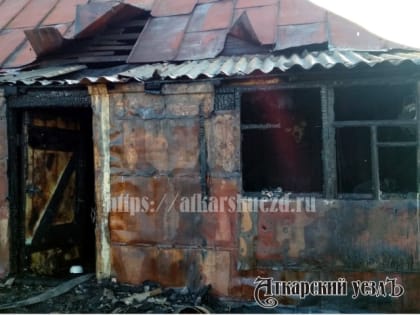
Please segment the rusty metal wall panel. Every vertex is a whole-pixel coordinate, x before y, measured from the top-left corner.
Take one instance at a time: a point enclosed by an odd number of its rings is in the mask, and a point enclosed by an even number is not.
[[[420,307],[418,285],[420,278],[418,273],[383,272],[378,271],[356,272],[345,270],[336,271],[320,270],[308,270],[304,271],[290,270],[258,269],[247,272],[237,272],[235,264],[236,254],[231,250],[142,247],[127,246],[114,244],[112,248],[112,259],[113,273],[120,282],[138,284],[151,279],[169,287],[187,287],[192,290],[196,289],[198,286],[211,284],[213,293],[219,296],[249,300],[253,300],[255,277],[272,277],[276,280],[287,281],[336,281],[340,278],[344,278],[350,285],[351,281],[375,281],[384,280],[388,277],[396,278],[398,283],[404,285],[405,293],[401,298],[385,300],[379,299],[375,296],[356,299],[350,298],[353,292],[349,291],[347,296],[334,298],[335,302],[327,298],[303,299],[287,296],[278,296],[280,304],[292,306],[304,311],[318,307],[327,311],[332,307],[336,311],[347,312],[357,310],[365,312],[379,310],[384,313],[397,312],[416,312]]]
[[[324,22],[326,19],[326,10],[318,6],[307,0],[280,0],[280,5],[277,25],[311,24],[312,23]]]
[[[223,1],[198,5],[194,11],[192,15],[187,32],[197,32],[228,28],[231,24],[233,11],[233,2],[230,0]]]
[[[297,203],[291,202],[287,212],[281,204],[275,205],[269,202],[264,203],[264,207],[278,207],[278,213],[258,212],[258,240],[256,244],[256,259],[262,265],[301,268],[308,265],[312,268],[328,268],[332,270],[343,267],[349,270],[368,271],[374,264],[376,270],[392,270],[397,267],[399,271],[415,271],[419,269],[419,261],[417,253],[416,206],[416,200],[386,201],[343,201],[325,202],[321,200],[311,201],[305,198],[305,207],[296,213]]]
[[[183,40],[178,53],[176,60],[181,60],[179,61],[194,59],[200,59],[213,58],[217,56],[223,49],[227,34],[227,30],[214,30],[216,31],[211,31],[190,33],[186,33]]]
[[[110,216],[111,241],[120,244],[138,245],[148,243],[169,246],[200,246],[205,243],[211,246],[231,245],[234,239],[236,222],[234,215],[223,215],[217,216],[180,211],[183,202],[181,197],[189,197],[192,203],[188,206],[198,207],[201,200],[201,176],[199,166],[199,118],[200,106],[205,114],[210,111],[212,96],[206,89],[200,88],[193,94],[188,94],[187,91],[193,91],[190,86],[186,85],[182,88],[165,89],[165,95],[147,95],[142,90],[129,92],[115,91],[110,95],[111,105],[111,128],[110,132],[111,172],[112,210]],[[131,212],[115,199],[120,196],[145,197],[149,211]],[[238,185],[226,183],[222,185],[227,190]],[[214,194],[220,193],[214,188]]]
[[[176,57],[183,38],[189,20],[189,16],[182,16],[162,17],[151,20],[146,26],[135,45],[128,59],[127,63],[137,63],[172,60]]]
[[[336,49],[350,49],[355,51],[359,50],[368,51],[385,51],[391,49],[409,49],[408,47],[395,43],[386,40],[347,20],[339,16],[332,13],[328,13],[328,24],[330,37],[329,41],[331,46]]]
[[[177,1],[169,0],[156,0],[151,13],[153,17],[154,16],[158,17],[165,16],[169,16],[187,14],[191,13],[195,6],[198,0],[175,0]]]
[[[147,248],[143,247],[134,247],[113,245],[112,248],[112,263],[114,271],[120,281],[128,283],[140,283],[145,280],[155,279],[165,286],[174,287],[179,287],[186,286],[193,291],[206,284],[212,283],[212,292],[216,294],[227,296],[229,292],[229,285],[225,280],[231,277],[233,265],[230,251],[220,251],[201,249],[182,249],[176,248],[172,249],[164,248],[160,249],[152,247]]]
[[[328,35],[326,29],[325,22],[309,24],[296,25],[278,26],[277,31],[277,36],[276,45],[274,50],[284,50],[290,48],[296,47],[307,46],[317,44],[328,43]]]

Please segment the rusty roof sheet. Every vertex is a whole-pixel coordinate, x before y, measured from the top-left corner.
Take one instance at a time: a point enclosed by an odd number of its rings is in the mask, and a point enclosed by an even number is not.
[[[277,39],[276,43],[275,50],[284,50],[290,48],[320,44],[328,42],[328,37],[325,22],[319,23],[305,24],[295,25],[286,25],[278,26],[277,31]]]
[[[280,0],[279,6],[280,4],[279,10],[278,21],[277,25],[287,25],[310,24],[320,22],[324,22],[326,19],[326,11],[322,8],[316,5],[309,1],[305,0]]]
[[[189,60],[192,55],[199,59],[205,59],[214,57],[216,54],[216,56],[223,50],[226,36],[227,30],[214,30],[214,31],[187,33],[185,36],[176,59],[181,61],[185,60]]]
[[[152,16],[158,17],[165,16],[169,16],[187,14],[191,13],[197,3],[197,0],[175,0],[177,1],[169,0],[156,0],[152,10]]]
[[[275,43],[276,37],[276,28],[271,27],[276,24],[277,19],[278,5],[268,5],[270,6],[255,7],[246,9],[246,13],[253,28],[260,44],[267,45]]]
[[[233,3],[229,0],[203,4],[197,6],[192,15],[187,32],[196,32],[212,30],[221,29],[226,29],[231,26],[232,15],[233,11]]]
[[[136,63],[173,60],[177,55],[182,41],[184,37],[184,33],[190,18],[184,14],[179,16],[161,17],[153,19],[148,23],[137,41],[128,59],[128,63]]]
[[[268,55],[224,56],[211,59],[184,62],[180,64],[157,63],[139,66],[131,66],[127,65],[105,69],[87,69],[84,65],[53,67],[40,70],[12,72],[0,75],[0,83],[22,83],[28,85],[39,84],[43,85],[58,84],[84,84],[102,82],[124,83],[130,80],[145,81],[158,77],[162,79],[176,79],[183,78],[196,79],[200,77],[214,78],[220,76],[240,76],[252,74],[258,72],[267,74],[275,70],[286,71],[294,67],[299,67],[306,70],[319,66],[325,69],[330,69],[338,65],[350,69],[362,64],[372,67],[379,64],[387,63],[397,66],[405,62],[409,62],[420,67],[420,52],[412,52],[376,53],[345,51],[322,51],[320,52],[306,52],[289,56],[281,55],[276,56]]]
[[[169,61],[195,60],[217,57],[221,51],[220,46],[226,42],[227,34],[240,34],[242,40],[252,42],[267,47],[267,51],[273,50],[278,51],[294,47],[302,47],[302,51],[307,46],[323,43],[332,50],[373,51],[387,51],[393,49],[415,50],[388,41],[368,32],[361,27],[335,15],[315,5],[308,0],[112,0],[1,0],[0,5],[0,44],[4,48],[0,52],[0,68],[21,67],[36,60],[34,49],[41,54],[46,52],[41,43],[46,41],[47,51],[57,46],[52,42],[61,40],[56,32],[27,32],[34,46],[29,45],[23,31],[38,29],[45,26],[57,28],[64,39],[93,34],[100,31],[103,26],[117,18],[123,18],[130,13],[130,8],[118,4],[123,3],[133,5],[141,9],[150,11],[153,17],[145,27],[127,62],[132,63],[145,63]],[[236,19],[246,12],[246,18],[238,24]],[[208,47],[199,47],[200,41],[208,43]],[[77,11],[79,18],[75,23]]]

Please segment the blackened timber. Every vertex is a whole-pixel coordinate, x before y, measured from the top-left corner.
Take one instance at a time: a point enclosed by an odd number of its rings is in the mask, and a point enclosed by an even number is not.
[[[120,55],[116,56],[111,56],[91,57],[84,57],[78,58],[78,62],[85,63],[92,63],[111,62],[124,62],[127,60],[128,56],[129,55],[125,55],[119,56]]]
[[[335,117],[334,110],[334,91],[332,87],[326,86],[321,88],[321,106],[323,149],[322,154],[324,173],[324,192],[327,199],[331,199],[335,197],[336,193],[337,185],[336,159],[335,132],[333,125]]]
[[[108,46],[105,45],[101,46],[94,46],[87,48],[87,51],[131,51],[132,47],[132,45],[120,45],[122,46],[114,45],[110,45]]]
[[[52,196],[47,206],[44,214],[33,237],[32,246],[36,247],[42,244],[42,240],[46,237],[51,225],[51,223],[58,210],[58,206],[64,192],[64,191],[68,184],[72,175],[76,168],[76,163],[79,157],[77,153],[75,152],[70,159],[62,175]]]
[[[137,33],[133,34],[115,34],[105,35],[101,36],[101,39],[110,40],[137,40],[137,39],[139,35],[140,34]]]
[[[85,90],[56,89],[54,90],[32,89],[25,94],[20,94],[16,96],[10,96],[8,100],[8,106],[11,108],[31,108],[35,107],[39,108],[50,107],[90,107],[90,97],[87,91]]]
[[[418,123],[414,120],[362,120],[360,121],[337,121],[333,122],[333,126],[337,128],[346,127],[369,127],[374,126],[378,127],[397,126],[395,127],[404,126],[416,126],[417,124]]]
[[[411,142],[378,142],[377,145],[379,147],[415,147],[417,146],[417,142],[413,142],[415,141]]]
[[[208,196],[208,190],[207,179],[208,175],[207,158],[207,144],[205,132],[205,118],[203,110],[203,104],[200,104],[199,109],[199,133],[200,155],[200,176],[201,192],[204,197]]]
[[[9,193],[8,200],[9,198],[10,219],[9,224],[11,233],[10,234],[11,238],[10,261],[11,273],[20,273],[23,269],[23,261],[24,261],[22,245],[22,236],[21,232],[24,221],[22,217],[23,211],[21,211],[22,207],[21,200],[19,193],[19,178],[20,174],[19,163],[19,158],[20,154],[18,153],[20,148],[19,139],[20,132],[18,130],[18,115],[15,110],[7,109],[8,150],[9,156],[14,157],[8,159],[8,166],[7,170],[9,182]]]
[[[417,193],[420,194],[420,116],[420,82],[418,82],[416,88],[416,105],[417,131]],[[419,262],[420,260],[420,250],[419,248],[418,258],[419,256]],[[420,246],[420,242],[417,242],[418,246]],[[419,233],[419,238],[420,236],[420,231],[418,231]]]
[[[372,179],[372,186],[373,194],[375,199],[379,199],[380,197],[380,184],[379,163],[378,151],[377,138],[377,127],[375,126],[371,126],[371,147]]]
[[[417,223],[417,230],[416,251],[416,264],[420,264],[420,206],[420,168],[420,116],[419,118],[420,112],[420,82],[417,82],[416,89],[416,107],[417,129],[417,206],[417,211],[416,215]]]

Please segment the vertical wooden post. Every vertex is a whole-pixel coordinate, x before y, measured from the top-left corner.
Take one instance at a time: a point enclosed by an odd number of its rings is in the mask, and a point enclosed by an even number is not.
[[[416,218],[417,228],[416,249],[417,254],[416,257],[416,265],[420,267],[420,115],[420,82],[418,82],[416,86],[416,109],[417,131],[417,205]]]
[[[110,125],[110,105],[108,91],[105,84],[99,84],[97,85],[92,85],[88,87],[91,100],[93,115],[93,130],[95,177],[96,224],[96,274],[98,279],[104,279],[110,277],[111,269],[111,261],[110,238],[108,225],[111,199],[110,176],[110,141],[109,137]]]
[[[374,199],[378,200],[381,196],[380,195],[380,183],[379,162],[378,152],[377,137],[377,126],[371,126],[371,156],[372,178],[372,187]]]
[[[1,191],[5,193],[0,194],[0,278],[4,277],[8,274],[9,268],[13,265],[8,261],[11,257],[9,250],[11,241],[9,237],[11,234],[9,230],[10,224],[9,216],[11,215],[9,210],[8,199],[8,176],[7,178],[8,145],[6,111],[6,100],[4,90],[0,88],[0,142],[0,169],[1,173],[0,182]]]
[[[323,86],[321,89],[321,102],[322,124],[322,136],[323,150],[322,154],[323,166],[324,194],[327,199],[332,199],[336,197],[337,191],[337,181],[336,158],[336,148],[335,131],[333,124],[335,119],[334,106],[334,89],[329,86]]]
[[[417,195],[419,199],[420,197],[420,82],[418,82],[416,88],[416,110],[417,130]]]

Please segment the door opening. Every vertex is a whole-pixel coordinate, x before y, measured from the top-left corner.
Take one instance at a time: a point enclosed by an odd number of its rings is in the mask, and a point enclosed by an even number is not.
[[[22,253],[17,256],[18,271],[51,276],[66,276],[71,265],[82,265],[85,272],[95,272],[95,246],[94,219],[95,221],[92,126],[92,112],[89,108],[58,109],[40,109],[18,110],[17,114],[16,127],[20,140],[16,151],[19,155],[19,203],[20,212],[18,226],[20,236],[16,247]]]

